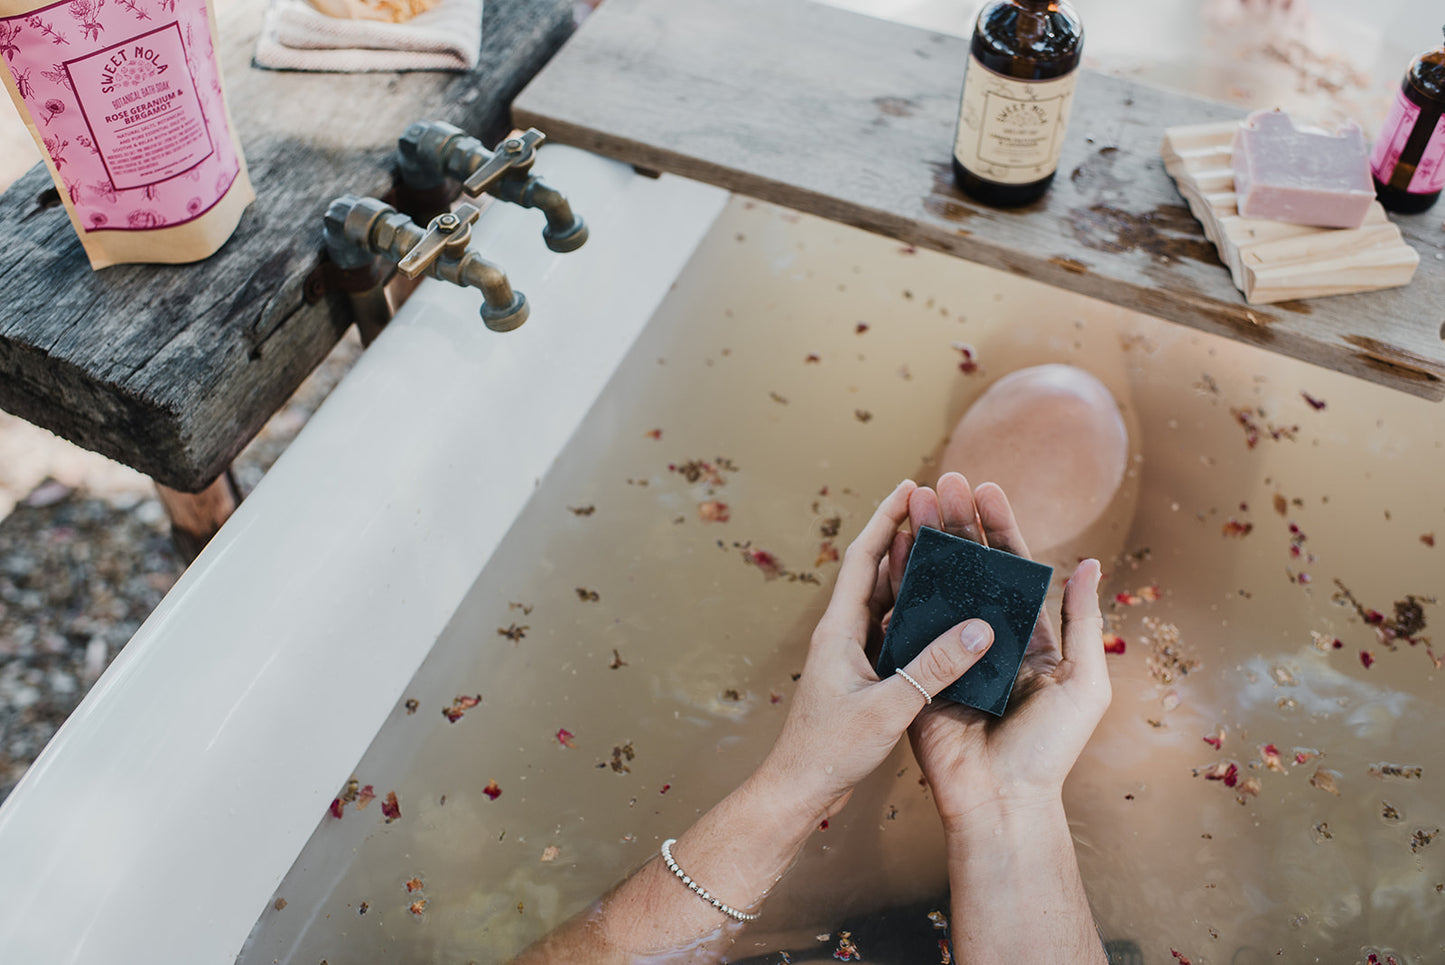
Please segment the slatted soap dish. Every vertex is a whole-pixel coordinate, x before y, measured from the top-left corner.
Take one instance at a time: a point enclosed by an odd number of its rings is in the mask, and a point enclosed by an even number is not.
[[[1378,202],[1372,203],[1362,226],[1351,229],[1317,228],[1270,220],[1240,217],[1236,208],[1231,152],[1237,121],[1166,128],[1161,151],[1166,168],[1230,272],[1234,283],[1252,305],[1397,287],[1410,283],[1419,261],[1418,253],[1407,245]]]

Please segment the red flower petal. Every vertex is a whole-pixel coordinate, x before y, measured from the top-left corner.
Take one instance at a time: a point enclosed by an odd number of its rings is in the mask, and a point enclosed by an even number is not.
[[[401,814],[396,794],[394,791],[389,791],[382,803],[381,807],[387,823],[390,823],[400,818]]]
[[[1360,659],[1362,664],[1366,669],[1370,668],[1375,661],[1374,655],[1369,650],[1360,650]]]
[[[1113,633],[1107,633],[1102,636],[1105,654],[1124,654],[1126,650],[1126,641],[1118,635]]]
[[[489,780],[488,784],[483,788],[483,792],[490,800],[495,800],[500,796],[502,792],[499,786],[495,780]]]
[[[573,741],[575,735],[566,729],[562,728],[557,731],[556,736],[557,741],[564,746],[570,748],[575,748]]]

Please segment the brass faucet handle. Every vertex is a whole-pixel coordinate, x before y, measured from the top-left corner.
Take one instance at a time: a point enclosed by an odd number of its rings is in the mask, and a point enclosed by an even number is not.
[[[397,263],[398,270],[408,278],[415,278],[425,272],[443,253],[456,257],[465,251],[470,241],[471,226],[479,217],[481,210],[470,204],[463,203],[454,211],[441,214],[430,222],[424,235]]]
[[[545,139],[545,135],[534,127],[521,134],[510,137],[501,143],[491,157],[462,183],[462,189],[469,197],[475,197],[488,189],[512,169],[529,166],[535,157],[535,150]]]

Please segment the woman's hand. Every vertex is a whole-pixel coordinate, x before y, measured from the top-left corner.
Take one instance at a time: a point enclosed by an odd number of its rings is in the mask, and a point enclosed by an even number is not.
[[[751,780],[822,820],[841,809],[854,787],[885,759],[925,704],[925,697],[901,675],[880,681],[864,652],[866,644],[881,633],[880,620],[892,607],[897,587],[889,575],[895,570],[901,574],[908,544],[898,544],[899,528],[909,515],[910,499],[925,491],[905,480],[880,505],[866,526],[847,550],[829,606],[813,634],[805,667],[783,729],[768,757]],[[992,641],[992,631],[984,621],[972,620],[949,629],[903,669],[931,695],[940,692],[976,663]],[[891,558],[890,547],[904,546],[902,560]]]
[[[1102,640],[1102,620],[1096,594],[1101,573],[1097,560],[1085,560],[1078,566],[1064,591],[1061,640],[1045,612],[1040,614],[1003,718],[953,703],[937,702],[918,717],[910,731],[914,752],[930,784],[946,829],[985,804],[1015,808],[1058,803],[1063,782],[1109,704],[1111,693]],[[928,525],[1029,559],[1029,554],[1003,489],[987,482],[972,492],[964,476],[951,472],[940,478],[936,492],[922,488],[911,492],[909,510],[912,531]],[[899,532],[889,554],[889,583],[896,590],[912,537]]]

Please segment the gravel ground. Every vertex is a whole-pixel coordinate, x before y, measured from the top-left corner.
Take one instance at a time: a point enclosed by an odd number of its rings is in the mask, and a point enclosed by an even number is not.
[[[147,478],[0,412],[0,803],[7,796],[56,731],[182,573],[184,565],[170,541],[167,517]],[[243,494],[253,488],[360,354],[361,348],[353,330],[237,459],[233,468]]]

